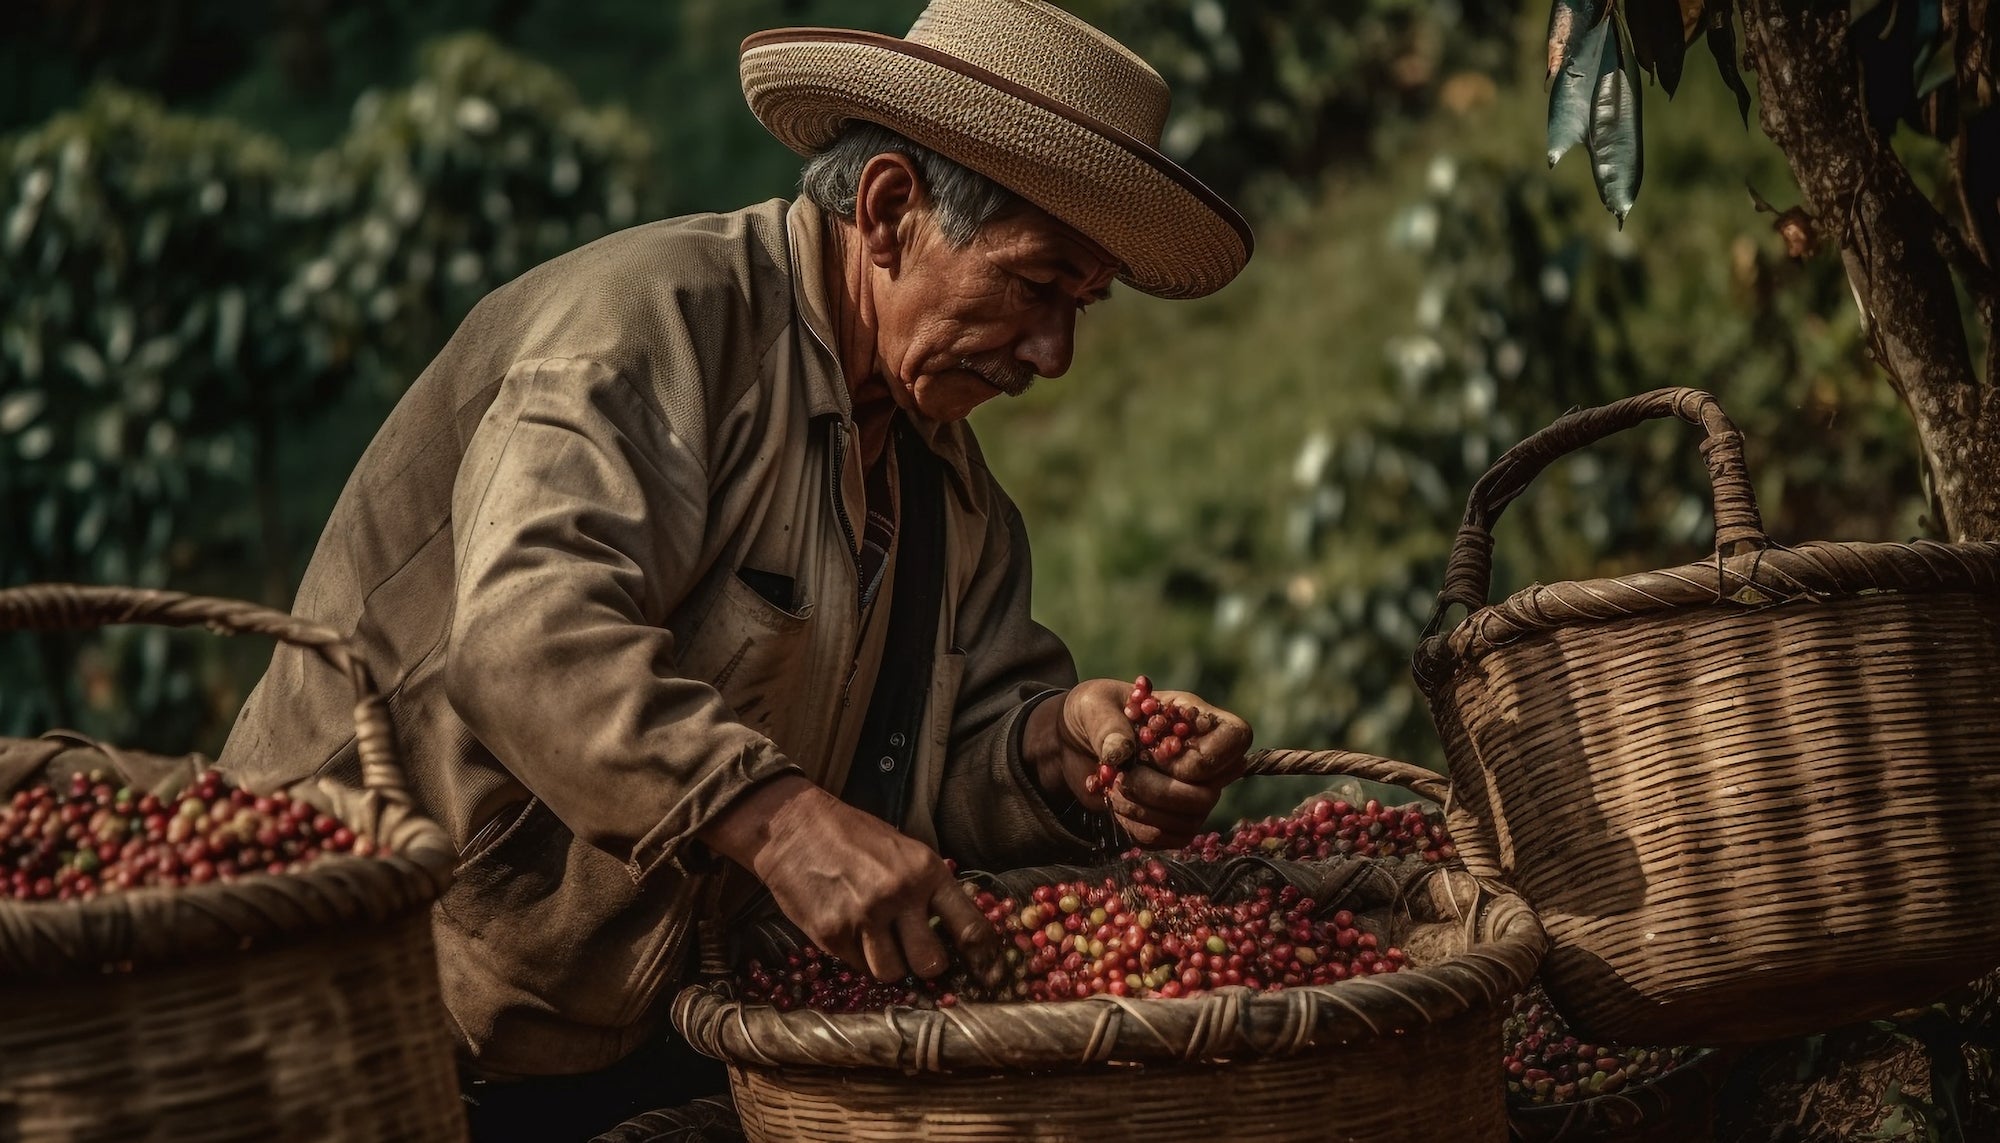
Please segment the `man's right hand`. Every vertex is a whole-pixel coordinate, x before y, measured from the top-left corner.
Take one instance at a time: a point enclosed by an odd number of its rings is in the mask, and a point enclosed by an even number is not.
[[[999,934],[966,894],[938,853],[873,816],[852,807],[794,773],[765,782],[735,802],[697,835],[707,846],[748,869],[769,888],[777,905],[817,946],[887,982],[912,974],[931,980],[948,968],[947,951],[929,922],[935,914],[971,972],[991,986],[1003,971]]]

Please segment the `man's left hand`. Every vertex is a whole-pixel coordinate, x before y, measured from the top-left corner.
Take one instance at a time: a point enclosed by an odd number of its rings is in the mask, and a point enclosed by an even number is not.
[[[1242,774],[1252,733],[1246,721],[1185,691],[1156,691],[1161,702],[1195,709],[1195,732],[1177,758],[1150,763],[1140,759],[1133,726],[1123,711],[1133,685],[1116,679],[1086,680],[1058,698],[1047,699],[1032,712],[1024,737],[1024,755],[1039,784],[1054,798],[1074,798],[1089,810],[1110,810],[1121,830],[1140,846],[1169,847],[1183,845],[1201,831],[1223,788]],[[1122,775],[1108,795],[1090,792],[1085,784],[1103,762],[1122,768]]]

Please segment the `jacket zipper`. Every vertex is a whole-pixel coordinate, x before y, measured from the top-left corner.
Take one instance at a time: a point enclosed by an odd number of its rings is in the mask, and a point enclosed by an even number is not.
[[[859,545],[857,537],[844,504],[844,478],[846,422],[837,420],[833,426],[832,448],[830,453],[831,467],[829,486],[831,500],[845,540],[849,557],[855,564],[858,579],[860,567],[857,553]]]
[[[855,608],[855,615],[860,616],[858,592],[861,567],[858,553],[859,543],[844,502],[844,483],[847,423],[844,419],[833,422],[830,456],[831,467],[829,491],[837,519],[841,527],[847,555],[855,574],[856,594],[850,598],[849,605]],[[851,687],[859,667],[858,651],[859,631],[857,626],[854,652],[850,654],[838,698],[827,713],[827,724],[822,740],[831,742],[837,737],[843,715],[849,705]],[[834,765],[835,761],[829,758],[828,765]]]

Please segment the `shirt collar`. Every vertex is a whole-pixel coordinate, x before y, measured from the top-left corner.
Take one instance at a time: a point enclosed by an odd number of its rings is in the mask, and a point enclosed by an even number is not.
[[[824,211],[803,196],[792,203],[787,213],[786,224],[797,314],[809,337],[823,354],[823,369],[808,369],[809,405],[812,416],[834,414],[851,421],[852,405],[837,347],[825,279]],[[968,486],[972,482],[963,426],[946,424],[904,412],[904,417],[933,452],[948,462]]]

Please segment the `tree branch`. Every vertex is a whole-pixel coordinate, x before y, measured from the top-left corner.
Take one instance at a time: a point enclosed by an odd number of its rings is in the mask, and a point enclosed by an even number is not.
[[[1878,358],[1912,413],[1946,518],[1943,523],[1954,538],[2000,538],[2000,493],[1993,490],[2000,467],[2000,406],[1975,373],[1951,267],[1964,243],[1918,188],[1885,137],[1876,132],[1867,115],[1860,64],[1849,38],[1847,5],[1815,0],[1740,0],[1746,45],[1759,79],[1761,124],[1788,159],[1807,206],[1834,233]]]

